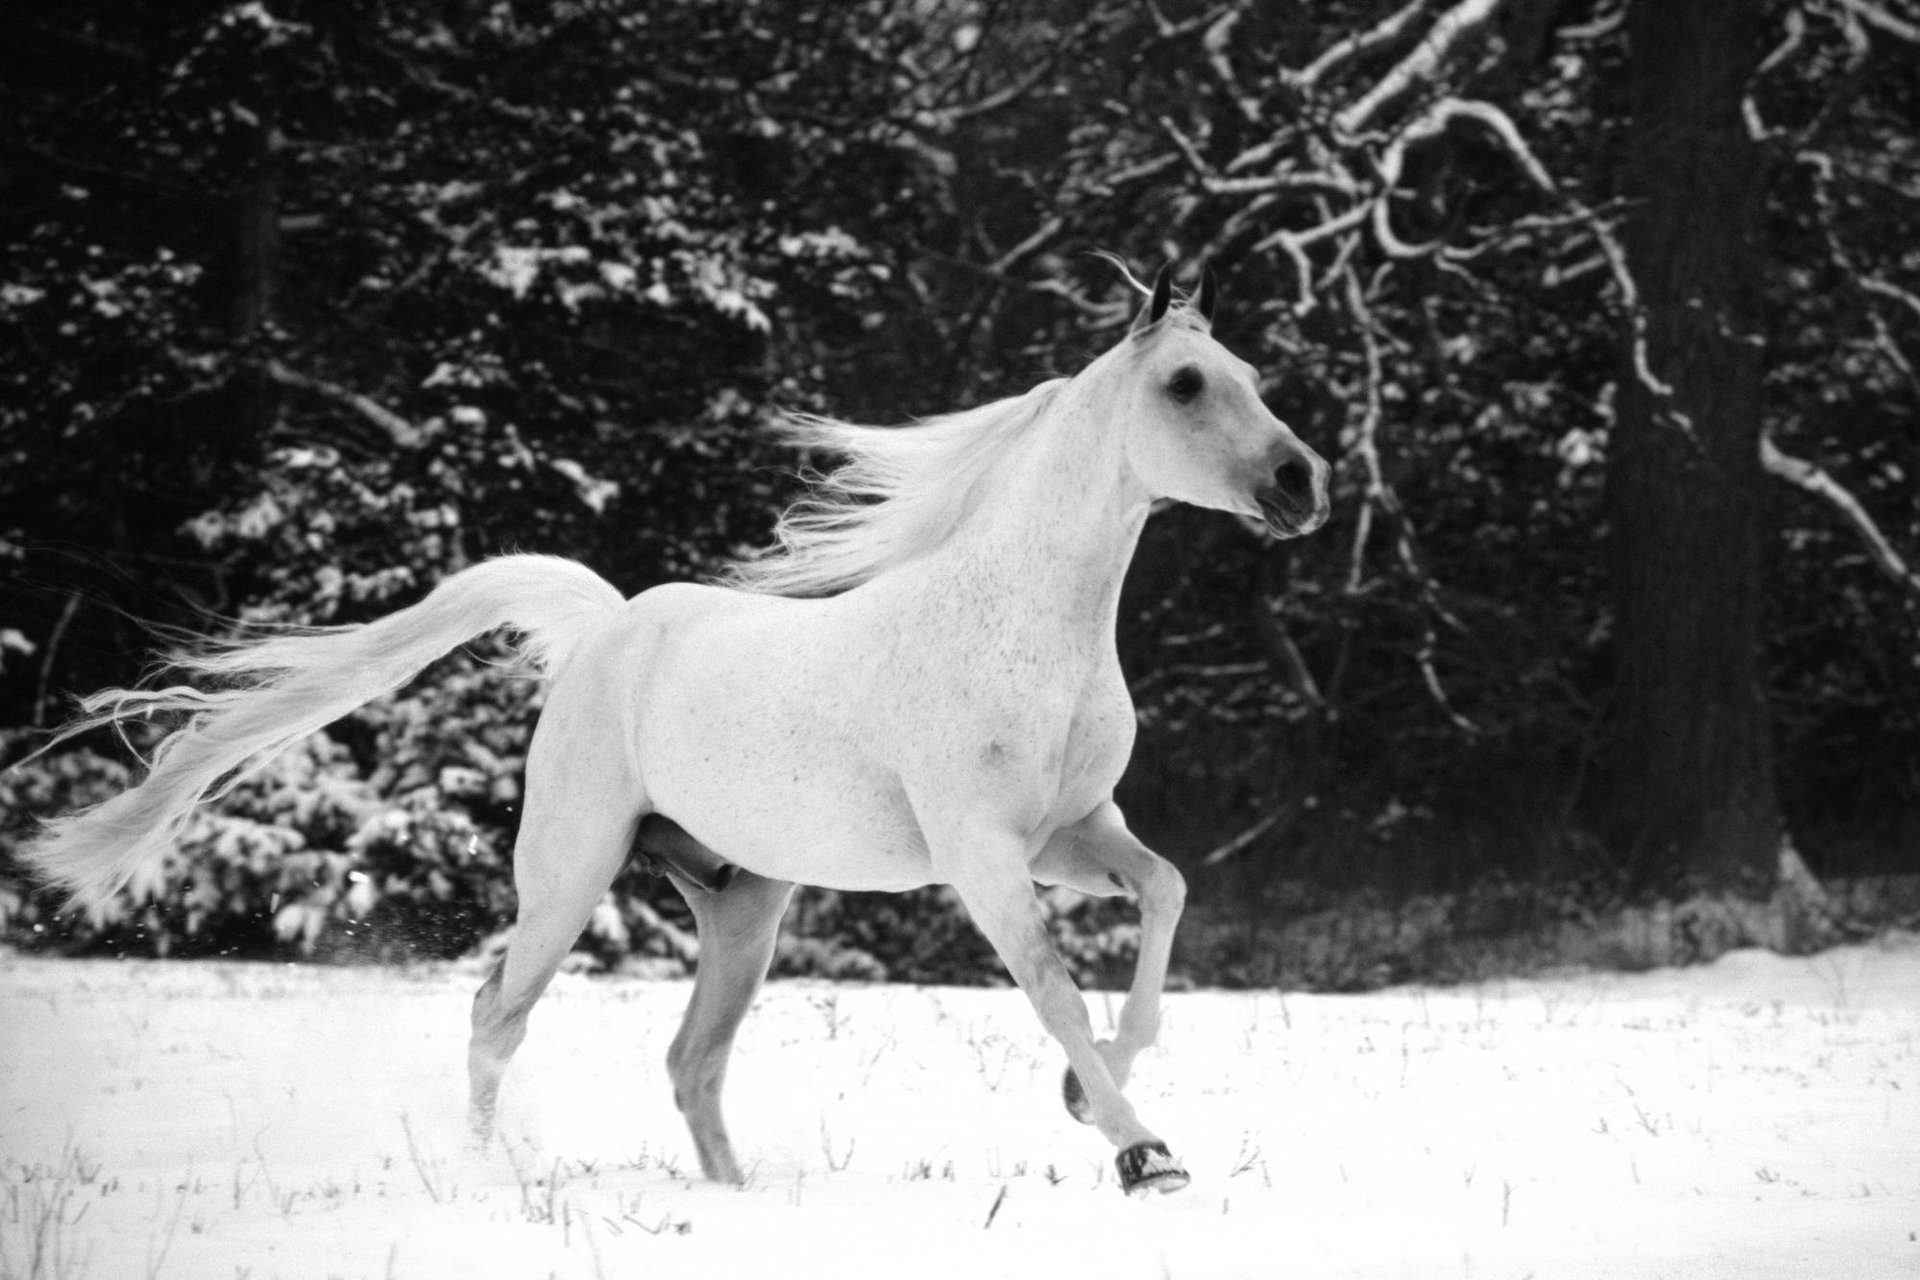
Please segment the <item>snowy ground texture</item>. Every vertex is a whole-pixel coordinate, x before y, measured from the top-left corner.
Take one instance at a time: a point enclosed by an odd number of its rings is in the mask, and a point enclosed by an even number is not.
[[[1122,1196],[1098,1135],[1069,1121],[1057,1098],[1061,1059],[1015,992],[774,983],[745,1027],[729,1085],[731,1127],[752,1181],[744,1190],[700,1184],[661,1064],[688,991],[686,983],[563,978],[540,1007],[508,1088],[509,1150],[475,1158],[463,1149],[464,1041],[473,974],[176,963],[0,961],[0,1278],[538,1277],[1176,1277],[1888,1277],[1920,1276],[1920,936],[1897,936],[1804,960],[1738,951],[1703,969],[1352,996],[1199,993],[1170,997],[1163,1036],[1128,1091],[1195,1175],[1186,1192],[1137,1202]],[[1091,996],[1097,1023],[1118,1006]]]

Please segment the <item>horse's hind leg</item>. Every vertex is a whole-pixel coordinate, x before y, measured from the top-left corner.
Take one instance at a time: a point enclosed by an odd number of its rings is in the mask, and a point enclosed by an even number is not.
[[[469,1051],[470,1099],[469,1122],[474,1136],[484,1142],[492,1134],[501,1082],[511,1056],[524,1039],[528,1015],[586,925],[595,906],[628,856],[641,796],[624,751],[612,746],[602,708],[565,704],[551,699],[529,754],[525,813],[513,856],[518,901],[516,925],[505,955],[475,997]]]
[[[582,812],[541,823],[538,810],[530,803],[527,816],[533,828],[524,825],[515,856],[519,905],[516,925],[506,953],[475,997],[468,1059],[470,1083],[469,1122],[474,1136],[483,1141],[491,1136],[501,1082],[510,1059],[523,1040],[529,1014],[586,925],[593,909],[626,858],[633,820]]]
[[[720,1098],[733,1039],[768,969],[772,957],[780,921],[794,888],[791,883],[769,879],[741,870],[721,892],[707,893],[674,876],[695,917],[700,945],[694,988],[683,1023],[669,1050],[668,1067],[677,1105],[688,1123],[704,1176],[712,1180],[737,1183],[743,1180],[724,1125]]]
[[[1175,931],[1185,900],[1185,880],[1170,862],[1149,850],[1127,828],[1117,807],[1108,802],[1079,822],[1056,833],[1033,864],[1033,875],[1040,883],[1065,885],[1092,896],[1132,895],[1138,900],[1141,914],[1141,935],[1133,980],[1124,1004],[1114,1039],[1096,1046],[1118,1085],[1125,1084],[1136,1056],[1156,1040],[1160,1021],[1159,1008]],[[1070,1067],[1064,1084],[1067,1105],[1077,1119],[1090,1120],[1086,1094]]]

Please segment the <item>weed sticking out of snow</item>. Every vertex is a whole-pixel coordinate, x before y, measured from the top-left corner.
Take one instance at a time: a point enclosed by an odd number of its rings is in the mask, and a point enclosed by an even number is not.
[[[1899,936],[1802,960],[1738,951],[1699,969],[1335,996],[1192,992],[1167,998],[1161,1047],[1141,1060],[1128,1093],[1195,1175],[1188,1191],[1136,1202],[1119,1195],[1106,1144],[1060,1107],[1060,1056],[1015,991],[771,984],[743,1030],[727,1088],[729,1119],[749,1176],[741,1189],[700,1183],[663,1068],[688,984],[564,976],[538,1010],[504,1096],[500,1140],[475,1152],[463,1129],[465,1036],[473,975],[261,966],[0,960],[0,1280],[245,1277],[701,1277],[759,1272],[773,1262],[786,1277],[1132,1277],[1549,1275],[1783,1277],[1920,1275],[1920,938]],[[1113,1001],[1093,996],[1094,1019],[1112,1021]]]

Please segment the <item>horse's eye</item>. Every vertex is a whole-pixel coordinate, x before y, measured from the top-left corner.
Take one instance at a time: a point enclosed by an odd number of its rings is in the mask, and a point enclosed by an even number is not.
[[[1167,391],[1177,402],[1186,403],[1196,398],[1205,387],[1204,377],[1198,369],[1192,366],[1184,366],[1174,372],[1167,384]]]

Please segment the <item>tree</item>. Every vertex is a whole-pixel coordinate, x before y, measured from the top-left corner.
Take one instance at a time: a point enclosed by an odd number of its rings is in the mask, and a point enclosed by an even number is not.
[[[1318,791],[1337,786],[1343,813],[1395,834],[1382,861],[1333,856],[1420,883],[1404,842],[1435,815],[1465,825],[1486,812],[1536,849],[1505,864],[1558,876],[1571,860],[1615,890],[1721,874],[1681,814],[1706,806],[1726,832],[1749,823],[1739,876],[1765,887],[1779,843],[1768,721],[1782,719],[1799,812],[1857,793],[1879,806],[1914,805],[1916,587],[1913,412],[1914,216],[1912,45],[1920,34],[1902,6],[1847,0],[1665,14],[1666,23],[1738,22],[1744,30],[1702,71],[1658,29],[1640,41],[1652,60],[1630,69],[1624,3],[1511,0],[1312,4],[1107,2],[1047,8],[1053,27],[1007,10],[1007,45],[1047,52],[973,63],[971,100],[995,109],[965,119],[956,168],[997,172],[1029,217],[975,218],[945,256],[983,263],[949,274],[968,333],[1031,334],[1029,352],[1056,350],[1118,310],[1088,247],[1211,260],[1228,283],[1221,330],[1264,368],[1276,409],[1339,458],[1337,520],[1313,543],[1275,552],[1183,514],[1158,521],[1144,540],[1126,652],[1142,666],[1143,748],[1163,793],[1246,797],[1231,850],[1263,849],[1282,874],[1309,874],[1297,847],[1338,833],[1301,830]],[[1049,150],[1019,96],[1102,104]],[[1590,766],[1611,732],[1608,660],[1618,644],[1622,685],[1612,787]],[[1612,511],[1623,604],[1609,594],[1595,537]],[[1771,631],[1767,665],[1755,655],[1762,598],[1791,624]],[[1629,863],[1602,858],[1577,824],[1613,832]],[[1034,292],[1073,304],[1036,325],[1021,320]],[[1685,578],[1720,568],[1742,585],[1736,600]],[[1695,526],[1674,502],[1723,504]],[[1855,746],[1841,763],[1813,741]],[[1623,201],[1620,153],[1634,150]]]
[[[516,545],[585,556],[628,589],[698,573],[765,530],[777,487],[760,425],[775,407],[820,408],[861,328],[861,309],[889,275],[863,233],[898,222],[916,187],[910,159],[885,137],[893,19],[875,3],[768,16],[737,0],[650,5],[472,5],[450,0],[384,0],[360,6],[202,2],[167,10],[90,0],[27,13],[0,94],[19,127],[0,148],[0,268],[0,561],[20,574],[0,596],[8,626],[37,652],[0,666],[0,705],[57,718],[59,691],[130,679],[141,636],[117,615],[205,627],[187,608],[309,622],[347,621],[385,610],[467,561]]]
[[[1648,368],[1625,377],[1608,477],[1614,641],[1611,834],[1643,879],[1675,871],[1764,891],[1770,888],[1781,831],[1760,666],[1762,582],[1761,353],[1757,309],[1762,230],[1762,169],[1740,109],[1761,54],[1759,9],[1745,0],[1705,0],[1683,5],[1637,0],[1628,9],[1630,111],[1624,187],[1636,207],[1626,226],[1629,258],[1646,316]]]

